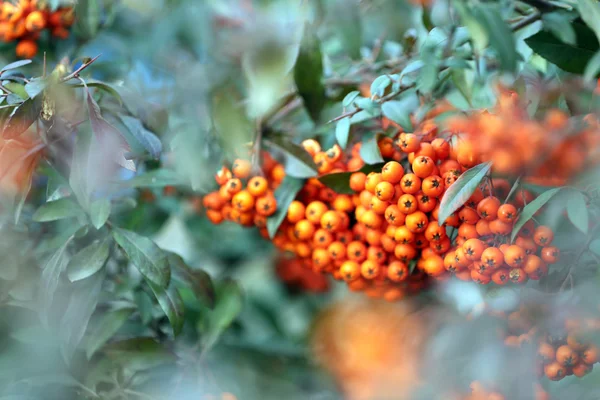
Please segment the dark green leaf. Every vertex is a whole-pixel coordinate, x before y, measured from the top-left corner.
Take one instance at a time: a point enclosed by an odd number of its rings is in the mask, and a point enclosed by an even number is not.
[[[319,177],[319,181],[339,194],[354,194],[355,192],[351,189],[349,184],[350,178],[353,173],[358,171],[362,172],[366,174],[376,171],[380,171],[384,164],[380,163],[371,165],[367,164],[357,171],[333,173],[325,175]]]
[[[32,63],[32,60],[20,60],[11,63],[7,65],[0,69],[0,74],[1,76],[3,72],[10,70],[19,68],[29,64]]]
[[[67,268],[67,275],[70,281],[73,282],[85,279],[99,271],[104,265],[109,255],[110,243],[110,239],[105,239],[96,241],[81,250],[70,259]]]
[[[61,350],[64,358],[68,363],[84,335],[91,317],[96,307],[104,278],[104,274],[99,274],[88,279],[74,283],[73,288],[67,307],[61,318],[59,326],[62,341]]]
[[[304,185],[304,179],[295,178],[287,175],[275,192],[275,196],[277,201],[277,211],[267,219],[267,228],[270,238],[273,238],[287,214],[288,207],[296,197],[297,193],[301,190]]]
[[[135,310],[134,308],[123,308],[110,311],[103,315],[96,325],[96,329],[92,330],[86,341],[86,355],[89,360],[105,343],[107,343],[123,325]]]
[[[115,363],[126,366],[127,369],[132,372],[147,370],[158,366],[164,364],[172,363],[176,361],[175,355],[170,352],[162,345],[153,339],[148,338],[139,337],[112,343],[104,347],[103,352]]]
[[[168,318],[173,330],[175,336],[177,336],[182,330],[184,322],[184,305],[180,295],[177,289],[174,285],[170,285],[166,289],[160,286],[159,286],[148,280],[148,283],[157,299],[160,306]]]
[[[193,269],[189,267],[179,255],[172,253],[168,253],[168,259],[171,267],[173,279],[175,279],[182,284],[191,288],[196,296],[204,301],[209,308],[214,308],[215,300],[215,290],[210,276],[204,271],[200,269]]]
[[[151,240],[134,232],[118,228],[114,228],[112,232],[115,239],[125,252],[130,260],[145,278],[151,282],[161,287],[165,288],[169,286],[170,278],[170,271],[167,260],[166,254]]]
[[[5,124],[3,129],[2,136],[6,140],[18,137],[26,131],[39,117],[41,110],[41,102],[38,97],[35,99],[28,99],[18,106],[12,111]]]
[[[510,28],[503,19],[499,10],[489,7],[481,6],[473,9],[473,15],[476,19],[487,32],[490,45],[497,53],[502,69],[513,72],[516,68],[518,59],[518,54],[516,50],[516,45],[514,36]]]
[[[352,91],[345,96],[342,102],[342,106],[345,108],[346,108],[352,105],[354,101],[360,94],[360,92],[358,91]]]
[[[490,169],[491,167],[491,163],[486,163],[480,164],[464,172],[445,192],[440,202],[439,216],[438,220],[442,223],[444,223],[448,217],[463,205],[467,201],[477,188]]]
[[[45,222],[54,221],[62,219],[81,216],[83,212],[76,202],[69,198],[61,198],[61,199],[43,204],[33,215],[32,219],[37,222]]]
[[[121,181],[122,184],[132,188],[161,188],[167,186],[176,186],[183,185],[184,182],[175,171],[166,169],[157,169],[142,174],[125,181]]]
[[[132,135],[134,140],[146,150],[153,158],[158,159],[162,151],[162,144],[160,140],[156,135],[145,128],[139,119],[128,116],[122,115],[121,114],[120,119]]]
[[[304,35],[294,70],[294,79],[298,90],[298,94],[302,97],[306,108],[313,121],[318,121],[326,100],[325,93],[325,88],[322,82],[323,70],[323,65],[320,41],[314,29],[307,24],[304,31]]]
[[[151,297],[147,293],[143,291],[139,291],[134,294],[134,299],[138,309],[140,315],[141,321],[145,326],[152,320],[153,316],[153,305]]]
[[[595,54],[600,48],[598,41],[593,32],[587,26],[577,23],[573,23],[572,26],[575,30],[577,41],[577,45],[570,45],[563,42],[551,33],[542,31],[524,40],[533,51],[565,71],[580,74],[584,72],[586,66]]]
[[[518,219],[515,224],[511,236],[511,243],[527,221],[528,221],[555,195],[563,188],[559,187],[547,191],[541,194],[535,199],[524,207],[520,214]]]
[[[307,168],[309,170],[313,172],[313,176],[317,175],[317,167],[309,153],[301,146],[298,145],[281,136],[272,136],[274,137],[265,138],[265,142],[285,152],[288,156],[293,158],[300,163],[304,164]]]
[[[111,203],[110,199],[106,198],[101,198],[92,202],[90,206],[90,218],[93,226],[97,229],[102,228],[108,219],[110,215],[111,209]]]
[[[554,12],[550,13],[546,13],[542,15],[542,19],[544,26],[544,28],[548,30],[563,42],[570,45],[574,45],[577,43],[577,39],[575,31],[569,19],[569,16],[560,12]]]
[[[378,144],[379,135],[377,134],[366,140],[364,140],[360,150],[360,155],[363,160],[366,164],[375,164],[385,162],[381,154]]]
[[[584,22],[594,31],[599,42],[600,42],[600,4],[595,0],[577,0],[578,10],[579,8],[580,15]]]
[[[101,10],[98,0],[88,0],[77,2],[75,8],[75,13],[77,16],[76,24],[77,30],[85,39],[90,39],[96,36],[100,23]]]
[[[337,122],[335,132],[336,140],[339,145],[344,150],[347,146],[350,132],[350,128],[351,124],[350,118],[343,118]]]
[[[585,234],[589,233],[588,232],[589,218],[588,211],[586,203],[586,199],[584,195],[580,192],[575,190],[571,190],[569,194],[567,202],[567,214],[569,219],[575,227]]]

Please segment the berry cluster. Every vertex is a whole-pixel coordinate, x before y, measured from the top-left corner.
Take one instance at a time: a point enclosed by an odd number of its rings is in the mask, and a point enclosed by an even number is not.
[[[551,109],[546,112],[543,120],[539,121],[529,117],[526,106],[516,93],[506,90],[501,90],[495,109],[454,118],[448,121],[448,129],[460,135],[457,149],[459,162],[466,166],[471,167],[482,161],[493,161],[496,174],[513,176],[523,174],[527,176],[529,181],[546,185],[563,185],[572,177],[581,172],[585,167],[600,161],[598,150],[600,142],[600,132],[597,118],[591,114],[584,117],[582,121],[570,118],[561,110]]]
[[[74,10],[70,7],[62,7],[54,11],[49,8],[46,1],[36,0],[19,0],[18,2],[6,1],[0,1],[0,41],[9,42],[18,41],[16,48],[16,56],[23,58],[32,58],[37,54],[38,48],[37,42],[43,30],[48,29],[53,36],[62,39],[66,39],[69,35],[69,29],[72,25],[74,21]]]

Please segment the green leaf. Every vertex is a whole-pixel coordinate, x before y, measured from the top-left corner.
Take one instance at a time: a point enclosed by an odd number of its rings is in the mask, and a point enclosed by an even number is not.
[[[588,82],[592,82],[599,75],[600,69],[600,51],[598,51],[590,60],[587,65],[584,71],[584,80]]]
[[[515,181],[512,186],[505,200],[505,203],[509,201],[513,194],[515,193],[519,186],[521,181],[521,176],[519,176]]]
[[[401,126],[405,132],[412,132],[413,128],[410,116],[417,108],[419,105],[419,99],[414,91],[409,91],[399,100],[388,101],[382,104],[382,111],[383,115]]]
[[[177,360],[176,356],[170,352],[162,345],[152,338],[144,337],[139,337],[112,343],[104,347],[103,351],[109,359],[120,365],[124,365],[128,371],[134,372],[147,370],[165,364],[173,363]]]
[[[577,0],[577,4],[581,18],[595,33],[598,40],[600,43],[600,4],[595,0]]]
[[[560,12],[553,12],[551,13],[546,13],[542,15],[543,26],[563,42],[570,45],[576,45],[577,41],[577,37],[574,29],[569,19],[569,16]]]
[[[294,78],[298,93],[302,98],[305,106],[314,123],[318,121],[326,100],[325,88],[322,82],[323,72],[323,66],[321,48],[321,44],[314,28],[307,23],[304,30],[304,35],[294,69]]]
[[[345,50],[345,54],[351,58],[356,60],[360,59],[361,54],[360,51],[362,43],[362,36],[363,32],[362,21],[360,13],[360,8],[357,4],[349,5],[347,0],[335,0],[333,8],[329,14],[336,17],[328,19],[336,31],[337,37],[341,42]]]
[[[158,159],[162,151],[162,144],[160,140],[156,135],[145,128],[139,119],[123,115],[119,115],[120,119],[130,132],[134,140],[150,154],[154,159]]]
[[[97,34],[100,23],[100,18],[101,14],[99,0],[87,0],[78,2],[75,7],[75,13],[77,16],[76,24],[77,30],[84,38],[89,39],[93,38]]]
[[[137,306],[140,316],[142,324],[146,325],[149,324],[153,317],[153,303],[151,298],[145,291],[139,291],[134,294],[134,300]]]
[[[304,179],[295,178],[290,176],[286,176],[280,185],[276,190],[274,194],[277,201],[277,211],[267,219],[267,228],[270,238],[273,238],[287,214],[288,207],[296,197],[297,193],[301,190],[305,183]]]
[[[72,257],[67,266],[67,275],[70,281],[73,282],[88,278],[89,277],[99,271],[104,265],[109,255],[110,245],[110,241],[107,237],[106,239],[96,241],[81,250]]]
[[[156,169],[139,175],[131,179],[124,181],[120,181],[122,184],[132,188],[162,188],[166,186],[177,186],[185,184],[184,182],[175,171],[166,169]]]
[[[28,95],[31,99],[35,98],[38,95],[45,89],[47,85],[47,81],[44,79],[40,78],[36,78],[31,80],[24,86],[24,88]]]
[[[105,344],[116,334],[135,310],[134,308],[123,308],[110,311],[103,315],[96,325],[96,329],[92,330],[86,341],[86,355],[89,360],[104,344]]]
[[[174,335],[176,336],[181,332],[185,320],[184,317],[184,306],[183,301],[176,287],[172,284],[166,289],[160,286],[159,286],[148,280],[148,283],[157,299],[160,306],[169,320],[173,330]]]
[[[371,83],[370,90],[371,96],[376,96],[381,97],[384,95],[385,91],[389,86],[392,82],[389,76],[385,75],[382,75],[378,77]]]
[[[595,254],[599,256],[600,256],[600,239],[596,239],[592,241],[591,241],[589,245],[589,250],[591,251]]]
[[[100,229],[104,226],[110,215],[111,209],[111,203],[110,199],[106,198],[101,198],[92,202],[90,206],[90,217],[92,224],[96,229]]]
[[[87,87],[92,87],[100,89],[108,93],[117,99],[117,100],[121,106],[124,102],[121,95],[117,89],[111,85],[105,82],[99,81],[92,79],[86,79],[85,83]],[[74,84],[73,87],[84,87],[84,84]]]
[[[567,215],[569,219],[575,227],[585,234],[588,234],[589,216],[585,196],[580,192],[576,190],[569,191],[569,196],[567,202]]]
[[[217,290],[217,295],[215,308],[209,312],[209,323],[208,332],[202,336],[206,347],[212,346],[223,332],[227,329],[236,318],[241,311],[243,306],[243,299],[241,290],[238,284],[228,279],[220,285]]]
[[[600,48],[598,41],[593,32],[587,26],[577,23],[573,23],[572,26],[576,33],[577,45],[571,45],[563,42],[551,33],[542,31],[524,40],[528,46],[536,53],[565,71],[578,74],[582,74],[590,60]]]
[[[89,167],[88,166],[89,156],[91,149],[92,138],[90,134],[82,130],[77,136],[73,153],[71,166],[71,170],[69,178],[69,184],[80,205],[86,209],[89,209],[90,204],[89,193],[90,192],[88,174]]]
[[[197,297],[203,300],[210,309],[214,308],[215,300],[215,290],[210,276],[203,270],[190,268],[179,255],[173,253],[169,253],[168,258],[172,273],[173,279],[190,288]]]
[[[41,102],[38,97],[34,99],[27,99],[13,110],[5,123],[2,133],[2,138],[7,139],[5,140],[16,138],[25,132],[39,117],[41,110]]]
[[[293,158],[304,167],[303,175],[309,175],[299,177],[306,177],[315,176],[318,174],[317,167],[309,153],[302,147],[281,136],[273,136],[265,139],[265,143],[274,147],[286,153],[289,157]]]
[[[43,204],[40,208],[38,208],[32,217],[33,220],[37,222],[45,222],[54,221],[67,218],[78,217],[84,214],[83,212],[77,203],[70,198],[61,198],[61,199]]]
[[[356,172],[362,172],[366,174],[371,172],[380,171],[384,164],[382,163],[371,165],[367,164],[357,171],[333,173],[325,175],[318,177],[319,181],[339,194],[356,194],[350,187],[349,183],[351,175]]]
[[[511,243],[524,225],[554,196],[564,188],[559,187],[546,191],[541,194],[535,199],[524,207],[520,214],[518,219],[515,224],[511,236]]]
[[[104,278],[104,274],[99,274],[88,279],[74,283],[70,298],[67,306],[60,320],[61,351],[65,360],[68,362],[72,357],[76,349],[84,335],[91,317],[96,307]]]
[[[240,105],[242,101],[241,95],[235,88],[229,87],[225,87],[214,93],[212,100],[212,115],[218,139],[221,145],[227,154],[231,156],[239,154],[243,154],[246,144],[254,140],[255,136],[255,127],[248,118],[244,108]]]
[[[343,118],[337,122],[336,127],[335,134],[336,140],[339,145],[344,150],[347,146],[350,132],[350,128],[351,124],[350,118]]]
[[[58,286],[61,274],[67,265],[66,248],[73,238],[71,235],[61,247],[56,250],[52,256],[48,259],[44,265],[41,276],[40,293],[40,303],[46,312],[51,307],[56,290]],[[42,314],[43,321],[47,324],[47,312]]]
[[[168,287],[170,280],[170,271],[167,260],[166,254],[151,240],[134,232],[118,228],[114,228],[112,232],[115,239],[127,255],[130,260],[145,278],[162,288]]]
[[[434,88],[438,80],[439,63],[440,61],[435,48],[424,47],[421,52],[420,56],[423,63],[422,67],[419,71],[417,82],[417,87],[419,91],[426,93],[430,93]]]
[[[24,66],[32,63],[32,60],[20,60],[11,63],[5,66],[0,69],[0,75],[1,75],[6,71],[20,68]]]
[[[444,223],[448,217],[462,206],[467,201],[477,188],[490,169],[492,164],[489,162],[487,163],[480,164],[464,172],[445,192],[440,202],[439,217],[438,219],[440,223]]]
[[[451,74],[451,79],[455,86],[462,95],[469,105],[471,107],[471,89],[468,84],[465,75],[465,71],[461,69],[452,69]]]
[[[511,30],[502,17],[499,10],[489,7],[481,6],[473,9],[473,15],[482,27],[486,30],[491,48],[495,50],[498,56],[502,69],[509,71],[513,71],[517,68],[518,54],[516,50],[516,46],[515,39]]]
[[[376,134],[371,137],[371,138],[364,140],[360,150],[360,155],[363,160],[366,164],[375,164],[385,162],[381,154],[378,144],[378,140],[380,135]]]
[[[357,97],[361,94],[360,93],[359,91],[351,91],[351,92],[347,94],[344,98],[342,102],[342,106],[345,108],[346,108],[352,105]]]

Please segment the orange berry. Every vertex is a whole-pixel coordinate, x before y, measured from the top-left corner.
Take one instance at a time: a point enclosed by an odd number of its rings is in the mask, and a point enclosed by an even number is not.
[[[432,175],[425,178],[422,182],[421,189],[425,195],[435,198],[439,197],[443,194],[445,189],[444,184],[442,178],[436,175]]]
[[[354,261],[359,262],[363,262],[366,258],[367,254],[367,249],[364,243],[360,241],[353,241],[348,244],[346,251],[347,258]]]
[[[341,265],[339,270],[342,277],[346,282],[351,282],[359,278],[361,273],[361,269],[359,264],[355,261],[347,260]]]
[[[555,263],[559,260],[560,252],[558,248],[551,246],[550,247],[546,247],[542,248],[541,252],[541,256],[542,260],[550,264]]]
[[[570,346],[566,345],[561,345],[556,351],[556,361],[561,365],[565,367],[571,367],[575,365],[579,362],[579,357],[576,351],[573,350]]]
[[[32,32],[37,32],[45,28],[46,23],[46,19],[43,13],[39,11],[33,11],[26,17],[25,23],[27,31]]]
[[[404,174],[404,169],[401,164],[395,161],[390,161],[384,165],[382,169],[381,176],[383,180],[390,183],[395,184],[400,182]]]
[[[337,261],[345,259],[346,255],[346,247],[342,242],[338,241],[335,241],[329,245],[327,249],[330,255],[332,260]]]
[[[386,220],[390,226],[400,226],[404,224],[405,220],[405,215],[400,210],[397,205],[392,204],[387,207],[384,215]]]
[[[382,178],[381,173],[372,172],[367,175],[365,183],[365,190],[373,194],[375,194],[375,189],[378,184],[382,181]]]
[[[332,242],[333,244],[333,236],[328,230],[324,229],[319,229],[315,231],[313,238],[313,243],[315,247],[322,248],[328,248],[328,247]]]
[[[232,206],[236,209],[241,212],[249,212],[254,208],[255,204],[255,198],[246,190],[242,190],[235,194],[232,198]]]
[[[541,342],[539,346],[537,351],[538,357],[542,360],[545,365],[554,361],[556,357],[556,353],[555,348],[551,345],[545,342]]]
[[[252,177],[248,182],[247,189],[254,197],[259,197],[263,195],[267,192],[269,186],[268,182],[265,178],[260,176]]]
[[[485,244],[480,240],[475,238],[471,238],[464,243],[462,247],[464,251],[466,259],[472,261],[479,261],[481,258],[483,252],[486,248]],[[488,264],[484,263],[486,266]]]
[[[399,261],[395,261],[390,263],[388,267],[387,275],[390,280],[394,282],[400,282],[405,280],[408,278],[409,272],[408,266],[404,263]]]
[[[268,217],[274,214],[277,210],[277,202],[274,196],[270,193],[256,199],[255,209],[258,214]]]
[[[303,203],[294,199],[288,208],[287,215],[287,220],[292,223],[296,223],[301,220],[305,218],[305,207]]]
[[[322,216],[320,222],[322,228],[327,230],[331,232],[335,232],[340,229],[342,223],[342,219],[339,213],[335,211],[330,210],[325,212]]]
[[[401,262],[407,263],[416,257],[418,251],[412,245],[408,244],[397,244],[394,250],[394,254]]]
[[[432,146],[438,160],[444,160],[448,158],[450,153],[450,144],[445,139],[441,138],[435,138],[431,143]]]
[[[444,260],[438,254],[434,254],[424,259],[425,260],[423,264],[423,269],[428,275],[436,277],[439,276],[445,272],[444,264]]]
[[[361,222],[368,228],[373,229],[379,229],[383,223],[383,218],[372,210],[367,210],[362,216]]]
[[[334,146],[325,152],[327,158],[330,162],[334,163],[338,161],[341,157],[343,155],[341,147],[337,144],[334,145]]]
[[[516,245],[509,245],[504,252],[504,260],[506,264],[512,267],[517,268],[523,266],[526,260],[526,254],[524,249]]]
[[[215,176],[215,180],[219,186],[223,185],[232,178],[232,174],[230,170],[227,168],[223,166],[216,174]]]
[[[243,186],[241,180],[237,178],[232,178],[225,184],[226,190],[226,191],[232,195],[236,194],[237,193],[243,189]]]
[[[224,218],[221,212],[216,210],[211,209],[207,209],[206,212],[207,218],[214,224],[220,224],[224,219]]]
[[[367,176],[367,175],[362,172],[355,172],[350,176],[349,185],[352,190],[356,192],[360,192],[364,190],[365,188],[365,184]]]
[[[489,283],[491,280],[491,276],[485,275],[476,270],[471,270],[471,277],[473,281],[479,284],[485,285]]]
[[[385,262],[387,256],[386,253],[383,248],[378,246],[372,245],[367,250],[367,259],[371,260],[379,264],[381,264]]]
[[[218,192],[212,192],[203,197],[203,206],[208,209],[215,210],[220,210],[224,207],[225,202],[221,197]]]
[[[536,244],[540,246],[549,246],[554,238],[554,234],[550,228],[546,226],[539,226],[534,230],[533,238]]]
[[[328,209],[327,205],[320,201],[312,201],[306,206],[305,213],[305,218],[314,224],[319,224],[323,215]]]
[[[439,242],[447,236],[445,227],[439,225],[438,221],[430,221],[424,233],[427,240],[431,242]]]
[[[419,233],[424,232],[427,227],[429,221],[427,216],[424,212],[420,211],[415,212],[410,214],[406,216],[405,224],[411,232],[415,233]]]
[[[305,219],[300,221],[295,224],[293,233],[296,239],[301,240],[307,240],[311,239],[314,234],[315,228],[313,224],[309,220]]]
[[[581,378],[583,377],[592,371],[593,367],[583,362],[579,362],[579,363],[572,367],[572,371],[575,376]]]
[[[409,230],[405,225],[402,225],[397,228],[394,234],[394,238],[397,243],[404,244],[409,244],[413,242],[415,234]]]
[[[437,200],[435,198],[431,198],[423,193],[419,193],[416,197],[417,199],[418,209],[423,212],[426,213],[430,213],[435,208],[437,204]]]
[[[38,49],[38,45],[35,41],[28,39],[24,39],[19,41],[16,47],[16,55],[21,58],[29,59],[34,57],[37,53]]]
[[[564,377],[566,376],[566,369],[561,365],[557,362],[556,361],[549,364],[547,364],[544,368],[544,372],[547,377],[551,380],[556,381],[560,380]]]
[[[487,247],[481,254],[481,262],[482,262],[492,269],[496,269],[501,267],[504,262],[504,255],[501,250],[495,247]]]
[[[366,279],[370,280],[375,278],[379,275],[380,269],[380,268],[379,264],[369,259],[366,259],[361,265],[361,275]]]
[[[519,268],[513,268],[509,270],[509,278],[511,282],[521,284],[519,283],[523,283],[527,280],[527,276],[523,269]]]
[[[482,237],[487,236],[492,234],[491,230],[489,226],[489,222],[483,219],[481,219],[476,223],[475,228],[476,226],[476,232],[478,233],[479,237]]]
[[[495,219],[495,220],[489,222],[489,227],[492,233],[498,235],[507,235],[512,232],[513,224],[504,222],[499,219]]]
[[[480,201],[477,207],[477,212],[480,217],[489,221],[495,220],[497,217],[499,208],[501,204],[499,199],[493,196],[489,196]]]
[[[435,163],[430,157],[424,156],[419,156],[413,161],[412,166],[413,173],[420,178],[425,178],[431,175],[435,167]]]
[[[412,194],[416,194],[420,190],[421,186],[421,179],[414,174],[407,174],[402,177],[401,183],[401,187],[404,193]]]
[[[581,355],[581,360],[587,364],[592,365],[598,362],[599,360],[598,348],[596,346],[592,345],[591,344]]]
[[[529,254],[527,258],[523,267],[523,270],[526,272],[530,279],[536,280],[540,279],[546,275],[548,271],[547,265],[543,262],[541,258],[533,254]]]
[[[382,216],[390,203],[387,201],[380,200],[378,197],[374,196],[371,199],[370,203],[368,208],[372,210],[376,213]]]
[[[525,251],[527,255],[533,254],[537,252],[538,247],[535,243],[532,238],[517,237],[516,241],[515,239],[515,244],[520,247],[522,247]]]
[[[316,140],[312,139],[307,139],[303,141],[302,141],[301,145],[310,155],[314,157],[317,153],[321,152],[321,147],[319,143]]]
[[[387,201],[391,200],[394,196],[395,192],[395,190],[394,186],[390,183],[386,181],[381,181],[383,182],[378,183],[375,188],[375,194],[379,200],[383,201]]]
[[[589,345],[590,344],[584,343],[582,343],[580,339],[578,334],[574,333],[570,333],[567,338],[567,344],[574,350],[578,352],[581,352],[585,350]]]
[[[491,276],[492,281],[498,285],[502,285],[506,284],[509,280],[509,271],[505,269],[501,268],[503,269],[498,269],[493,272]]]
[[[464,223],[462,224],[461,224],[458,230],[458,236],[464,240],[468,240],[473,238],[477,238],[478,236],[475,226],[470,224]]]
[[[498,219],[499,219],[503,222],[508,223],[512,223],[516,220],[517,216],[518,216],[516,207],[511,204],[503,204],[498,208],[497,215]]]
[[[232,167],[232,172],[235,177],[242,179],[248,178],[251,172],[252,167],[251,163],[247,160],[241,159],[236,159],[233,164]]]
[[[418,150],[420,146],[420,141],[416,135],[412,134],[402,134],[399,139],[397,143],[401,150],[406,153],[410,153],[414,152]]]
[[[312,262],[315,267],[319,270],[323,270],[329,265],[331,261],[331,257],[329,253],[326,249],[321,248],[313,249],[312,258]]]
[[[416,211],[417,211],[418,207],[418,203],[416,197],[411,194],[403,194],[399,199],[397,204],[400,211],[405,214],[411,214]]]

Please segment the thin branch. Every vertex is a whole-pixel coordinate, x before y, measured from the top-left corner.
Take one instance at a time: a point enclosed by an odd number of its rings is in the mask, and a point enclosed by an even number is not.
[[[513,32],[521,29],[541,19],[542,14],[538,11],[537,11],[525,17],[524,17],[510,27]]]
[[[87,62],[83,64],[76,70],[70,74],[61,79],[61,82],[65,82],[69,80],[74,78],[78,78],[80,73],[98,59],[102,54],[98,55]]]

